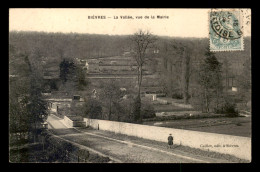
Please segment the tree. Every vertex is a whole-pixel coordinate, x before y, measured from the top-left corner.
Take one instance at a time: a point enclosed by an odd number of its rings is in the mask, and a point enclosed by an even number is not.
[[[41,85],[42,87],[41,81],[40,83],[41,79],[36,73],[38,72],[34,71],[35,73],[32,74],[31,77],[30,89],[28,102],[26,106],[29,117],[28,123],[30,124],[30,132],[31,130],[34,136],[34,142],[38,134],[37,132],[39,128],[39,127],[44,121],[47,117],[48,113],[48,105],[46,101],[42,98],[42,93],[41,95],[42,90]]]
[[[136,110],[134,111],[136,116],[136,120],[137,118],[139,122],[142,122],[141,110],[141,97],[140,97],[142,81],[143,73],[143,67],[148,57],[147,54],[147,50],[151,49],[153,44],[156,40],[155,37],[148,31],[144,31],[140,30],[134,34],[131,38],[133,44],[134,56],[136,62],[138,67],[137,68],[137,83],[138,89],[137,96],[135,104]]]
[[[162,44],[161,52],[164,61],[162,70],[163,72],[160,78],[161,78],[163,87],[167,94],[174,98],[178,98],[184,99],[184,103],[187,104],[189,103],[190,93],[189,95],[190,80],[192,72],[192,60],[191,56],[193,52],[192,44],[186,40],[182,40],[166,41]]]
[[[245,104],[246,111],[247,110],[251,111],[251,104],[250,106],[251,98],[251,86],[252,88],[251,79],[251,59],[249,56],[245,61],[243,65],[243,68],[241,73],[238,77],[239,92],[238,92],[241,97],[241,98]]]
[[[119,102],[115,102],[113,105],[113,106],[115,117],[114,119],[117,121],[122,121],[125,117],[127,114],[127,109],[125,109],[126,107],[123,103]]]
[[[132,110],[132,115],[135,122],[140,122],[140,123],[142,122],[141,105],[141,100],[139,96],[138,96],[134,98],[134,101],[132,107],[133,105]]]
[[[240,84],[241,82],[241,88],[249,90],[251,90],[251,85],[252,87],[251,82],[251,58],[249,57],[248,59],[247,57],[243,65],[243,71],[240,77],[241,77]]]
[[[75,67],[74,63],[68,60],[64,59],[63,60],[62,62],[61,62],[59,66],[60,66],[60,78],[63,82],[64,83],[68,80],[69,74],[75,73],[74,72],[76,67]]]
[[[10,91],[9,98],[10,102],[9,105],[10,109],[9,113],[10,117],[10,128],[11,132],[17,133],[17,132],[21,134],[27,132],[27,133],[31,132],[34,134],[34,138],[36,137],[38,128],[39,128],[39,124],[43,122],[46,117],[48,113],[47,108],[47,103],[41,98],[42,84],[42,74],[41,69],[37,60],[39,54],[35,53],[37,51],[33,51],[31,55],[24,55],[24,64],[27,65],[27,68],[22,68],[28,70],[28,75],[24,76],[22,75],[18,78],[10,79]]]
[[[71,91],[82,91],[86,87],[88,83],[86,79],[86,75],[84,70],[83,70],[81,66],[75,64],[72,60],[68,60],[64,59],[60,64],[60,78],[63,82],[63,86],[66,88],[67,86],[71,93]]]
[[[152,118],[156,117],[155,111],[154,108],[150,103],[147,102],[143,104],[142,107],[141,112],[143,115],[144,120],[146,118],[147,119],[148,118]]]
[[[217,103],[218,103],[218,99],[220,96],[222,92],[222,87],[221,64],[214,55],[208,48],[205,54],[206,57],[202,63],[199,68],[198,82],[202,89],[202,96],[201,94],[202,102],[202,111],[210,112],[210,104],[212,99],[217,99]]]
[[[29,79],[30,77],[30,82],[28,95],[28,100],[26,104],[26,108],[28,115],[28,119],[29,131],[31,131],[32,132],[34,137],[34,142],[38,134],[38,131],[39,127],[40,129],[41,122],[42,124],[47,117],[48,113],[48,105],[46,101],[42,98],[43,82],[43,77],[41,65],[39,61],[38,60],[41,55],[39,50],[36,48],[29,57],[25,59],[30,69],[30,74]]]
[[[48,81],[50,82],[48,83],[50,87],[51,90],[58,90],[58,87],[55,81],[54,80],[50,80],[52,81]]]
[[[177,62],[180,61],[181,63],[182,68],[181,71],[181,82],[182,94],[184,101],[185,104],[188,104],[189,100],[189,88],[191,72],[191,51],[190,47],[185,45],[180,42],[178,43],[173,43],[172,46],[175,51],[175,54],[181,57],[177,60]]]
[[[114,106],[118,108],[118,110],[120,109],[119,104],[120,101],[123,96],[123,91],[121,91],[118,83],[114,80],[111,80],[106,83],[103,83],[101,87],[102,87],[102,89],[100,97],[104,105],[108,110],[108,120],[111,120],[112,114],[113,113],[112,111]]]
[[[10,142],[12,142],[14,137],[17,143],[16,146],[19,147],[19,146],[18,142],[23,140],[25,139],[25,135],[28,134],[28,130],[29,126],[28,121],[28,115],[26,107],[26,105],[28,101],[28,95],[30,82],[29,78],[30,74],[30,68],[27,63],[26,60],[27,55],[21,54],[20,54],[18,50],[14,47],[13,46],[11,51],[10,49],[9,68],[9,73],[17,76],[19,77],[10,77],[9,80],[9,126]]]
[[[76,68],[75,81],[76,84],[75,85],[78,90],[85,90],[83,89],[87,86],[88,82],[86,80],[86,76],[85,72],[81,67],[77,66]]]
[[[26,108],[26,104],[28,100],[28,96],[26,94],[22,94],[20,87],[24,85],[12,85],[10,89],[9,98],[9,131],[12,136],[14,136],[17,143],[17,147],[19,146],[18,142],[25,138],[25,134],[28,133],[29,129],[28,120],[28,113]],[[17,91],[19,91],[19,94],[17,94]]]
[[[183,80],[182,78],[183,82],[183,93],[184,103],[187,104],[188,104],[189,100],[189,91],[190,77],[191,73],[190,72],[190,65],[191,57],[190,53],[188,49],[186,49],[186,52],[185,50],[183,57],[184,55],[183,62],[183,76],[182,74]]]
[[[223,72],[225,80],[225,91],[227,92],[229,86],[228,82],[229,84],[229,78],[232,74],[231,73],[230,65],[231,65],[226,56],[225,59],[223,61]]]
[[[90,98],[84,103],[83,108],[83,117],[87,117],[91,119],[102,119],[102,106],[99,104],[101,104],[98,100],[91,98]]]

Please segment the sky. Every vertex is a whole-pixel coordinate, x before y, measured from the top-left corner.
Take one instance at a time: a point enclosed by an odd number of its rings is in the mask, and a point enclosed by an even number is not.
[[[28,9],[24,8],[14,9],[10,8],[9,11],[9,31],[42,31],[46,32],[79,33],[99,34],[120,35],[127,35],[132,34],[140,29],[147,30],[156,35],[178,37],[194,37],[203,38],[208,37],[209,18],[208,13],[210,9],[82,9],[58,9],[50,8],[40,9],[42,8],[34,9]],[[249,18],[244,17],[244,36],[251,36],[251,17],[248,25]],[[107,19],[89,19],[89,16],[105,16]],[[134,19],[121,19],[120,16],[132,16]],[[251,15],[251,10],[244,10],[245,16]],[[158,14],[160,16],[168,16],[168,18],[157,19]],[[142,16],[142,19],[137,19],[138,16]],[[153,19],[150,17],[152,16],[156,17]],[[145,16],[149,16],[148,20]]]

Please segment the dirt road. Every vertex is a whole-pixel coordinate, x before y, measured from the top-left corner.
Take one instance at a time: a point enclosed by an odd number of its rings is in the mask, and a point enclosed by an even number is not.
[[[201,156],[178,150],[177,148],[167,149],[166,144],[162,146],[163,145],[154,144],[153,142],[142,139],[125,136],[119,136],[119,135],[104,131],[88,129],[78,128],[67,128],[65,124],[63,124],[62,120],[52,115],[47,119],[51,131],[57,136],[69,141],[86,147],[96,151],[103,155],[107,156],[115,160],[115,162],[132,163],[228,163],[229,161],[221,159],[216,158],[212,158],[205,156]]]
[[[53,113],[50,114],[52,115],[49,115],[47,119],[47,123],[49,124],[48,127],[50,129],[62,129],[69,128],[61,121],[63,120],[57,117],[58,116],[53,115]]]

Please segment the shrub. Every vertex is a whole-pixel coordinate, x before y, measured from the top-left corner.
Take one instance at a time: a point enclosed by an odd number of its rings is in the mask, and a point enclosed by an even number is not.
[[[88,151],[84,149],[79,149],[78,152],[79,161],[84,161],[84,162],[88,161],[89,157],[90,156],[89,151]]]
[[[171,97],[175,99],[183,99],[183,94],[179,92],[175,92],[171,94],[173,95]]]
[[[227,100],[220,106],[221,107],[215,108],[215,113],[220,113],[225,114],[229,117],[235,117],[239,116],[239,114],[237,110],[236,109],[236,104]]]
[[[52,82],[51,80],[49,84],[50,84],[51,91],[52,90],[58,90],[58,87],[56,82],[52,80]]]
[[[84,112],[82,116],[85,117],[87,117],[93,119],[101,119],[102,117],[102,106],[100,105],[101,103],[95,99],[91,99],[87,101],[83,106],[83,110]]]
[[[67,160],[66,158],[66,154],[64,152],[65,150],[63,146],[62,147],[63,141],[57,138],[53,137],[49,137],[47,138],[46,139],[46,144],[47,142],[46,146],[48,147],[47,150],[46,155],[48,158],[49,162],[53,162],[57,161],[59,162],[63,162]]]
[[[152,118],[156,117],[155,111],[153,107],[153,105],[152,107],[149,103],[148,105],[143,105],[142,108],[141,112],[143,117],[143,119]]]
[[[48,162],[67,162],[71,161],[71,156],[69,155],[73,152],[77,151],[78,148],[70,143],[66,141],[59,139],[61,138],[53,137],[49,132],[45,132],[44,134],[45,138],[45,148],[47,148],[46,151],[46,156],[48,160]]]

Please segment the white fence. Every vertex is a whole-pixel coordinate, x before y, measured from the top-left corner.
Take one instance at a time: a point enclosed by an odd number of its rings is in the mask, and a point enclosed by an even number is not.
[[[90,126],[96,129],[108,131],[142,138],[147,139],[163,142],[167,142],[167,137],[171,134],[173,135],[175,144],[180,144],[182,145],[209,151],[232,155],[237,157],[243,159],[251,161],[251,138],[245,137],[227,135],[203,132],[194,131],[178,129],[169,128],[152,126],[135,124],[120,122],[84,118],[85,123],[86,121],[86,126]]]

